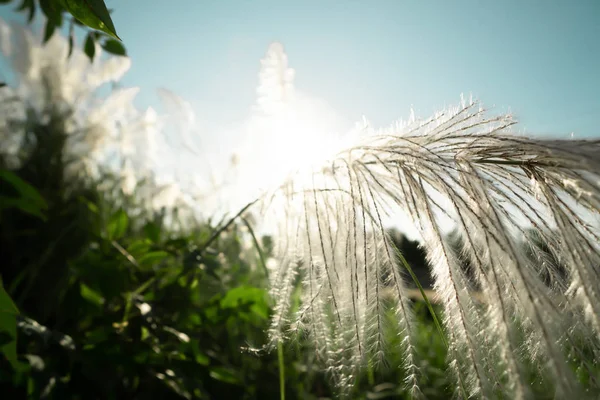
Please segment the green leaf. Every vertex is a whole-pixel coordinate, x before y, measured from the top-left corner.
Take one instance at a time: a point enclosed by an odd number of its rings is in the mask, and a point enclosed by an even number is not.
[[[39,0],[40,6],[42,11],[49,21],[51,21],[56,26],[62,26],[62,9],[61,5],[57,2],[53,0]]]
[[[137,288],[135,289],[133,293],[137,295],[141,295],[151,284],[155,282],[156,278],[157,277],[153,277],[149,279]]]
[[[30,23],[34,20],[36,8],[32,1],[32,4],[30,8],[29,7],[28,23]]]
[[[23,11],[28,10],[29,12],[28,19],[28,23],[31,23],[35,15],[35,9],[36,9],[35,5],[34,0],[23,0],[23,1],[20,6],[15,10],[19,11]]]
[[[82,282],[80,285],[80,293],[83,298],[89,302],[95,305],[100,307],[104,304],[105,300],[100,294]]]
[[[82,196],[79,196],[78,198],[80,202],[84,204],[87,208],[88,210],[94,214],[98,214],[99,212],[98,206],[91,201]]]
[[[56,27],[55,22],[51,19],[47,19],[45,26],[44,31],[43,43],[45,44],[52,36],[55,31]]]
[[[145,239],[140,239],[135,241],[128,246],[127,248],[127,252],[131,254],[133,256],[137,258],[150,250],[152,243],[150,240],[143,238]]]
[[[93,61],[95,54],[95,46],[94,39],[92,33],[93,32],[91,32],[87,35],[84,47],[85,54],[88,56],[91,61]]]
[[[105,4],[103,0],[60,0],[64,8],[72,14],[79,21],[90,27],[104,32],[120,40]]]
[[[410,265],[400,250],[391,242],[392,247],[402,264],[410,274],[414,282],[417,286],[426,304],[440,336],[446,347],[448,347],[448,345],[444,332],[431,303],[428,298],[421,284],[416,275],[413,271]]]
[[[126,233],[128,226],[128,217],[125,211],[120,210],[113,214],[108,223],[107,232],[108,230],[108,238],[111,240],[116,240],[121,238]]]
[[[143,341],[147,339],[150,335],[150,334],[147,328],[143,326],[141,328],[141,334],[140,338],[142,342]]]
[[[15,10],[18,11],[23,11],[28,9],[33,6],[34,6],[33,0],[23,0],[23,1],[20,6]]]
[[[161,231],[159,226],[155,223],[152,222],[148,222],[143,228],[145,234],[147,238],[156,243],[160,241],[160,235]]]
[[[17,191],[18,197],[9,197],[0,195],[0,210],[8,208],[17,208],[26,213],[45,219],[43,212],[48,208],[44,199],[35,188],[10,171],[4,170],[0,170],[0,179],[9,183]]]
[[[74,25],[72,22],[70,25],[68,43],[68,57],[70,57],[72,53],[74,45]]]
[[[210,372],[210,376],[214,379],[223,382],[233,384],[239,384],[240,382],[239,378],[236,375],[234,370],[228,368],[222,367],[213,367]]]
[[[6,331],[4,331],[0,330],[0,348],[5,345],[8,344],[14,340],[14,337],[11,335]]]
[[[5,290],[1,282],[0,283],[0,331],[4,334],[5,338],[0,346],[0,353],[2,353],[15,369],[18,365],[17,354],[17,347],[16,340],[17,336],[16,325],[16,316],[20,313],[8,294]]]
[[[169,256],[169,253],[165,251],[155,251],[146,254],[139,258],[138,263],[142,266],[150,266],[158,263],[162,261]]]
[[[0,312],[11,313],[9,314],[17,315],[19,314],[19,310],[13,302],[9,295],[4,288],[0,280]],[[0,325],[1,328],[6,326]]]
[[[106,51],[112,54],[122,56],[126,56],[126,50],[123,44],[120,42],[116,40],[112,39],[109,39],[105,41],[105,42],[102,46]]]
[[[39,208],[27,201],[21,198],[11,198],[4,196],[0,196],[0,209],[13,208],[17,208],[26,213],[37,217],[43,220],[47,220],[45,216]]]
[[[269,275],[266,263],[266,258],[263,251],[261,246],[257,238],[251,225],[246,218],[242,217],[241,219],[248,230],[251,236],[254,246],[256,249],[259,256],[261,266],[264,272],[267,279]]]
[[[220,304],[222,308],[238,309],[240,305],[247,304],[251,304],[250,310],[256,315],[263,319],[268,319],[268,312],[267,295],[264,289],[246,286],[241,286],[236,288],[229,290],[223,298],[221,299]]]
[[[29,200],[38,207],[42,209],[47,209],[47,205],[45,200],[39,193],[36,188],[31,185],[23,180],[15,174],[7,170],[0,170],[0,178],[11,184],[18,192],[21,197]]]
[[[210,362],[210,359],[204,354],[200,353],[195,355],[195,362],[203,366],[208,366]]]

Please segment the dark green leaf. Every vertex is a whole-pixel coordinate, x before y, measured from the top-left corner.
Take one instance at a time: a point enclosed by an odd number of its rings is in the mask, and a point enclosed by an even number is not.
[[[150,266],[158,263],[162,261],[169,256],[169,253],[168,253],[164,251],[155,251],[146,254],[139,258],[139,261],[138,261],[141,266]]]
[[[20,6],[15,10],[20,11],[22,11],[29,10],[28,21],[30,24],[35,15],[35,9],[36,9],[35,5],[34,0],[23,0],[23,1]]]
[[[95,45],[93,36],[91,32],[87,35],[84,47],[85,54],[93,61],[95,54]]]
[[[210,359],[204,354],[200,353],[195,355],[195,359],[196,363],[204,366],[208,366],[210,362]]]
[[[64,8],[72,14],[77,19],[81,22],[90,27],[104,32],[120,40],[117,34],[109,13],[103,1],[101,0],[60,0]]]
[[[145,239],[140,239],[135,241],[128,246],[127,248],[127,252],[131,254],[133,256],[137,258],[137,257],[141,256],[149,251],[152,244],[153,243],[149,240],[144,238]]]
[[[120,210],[111,216],[108,225],[108,238],[111,240],[117,240],[123,237],[127,230],[128,226],[128,217],[125,211]]]
[[[185,249],[188,245],[188,240],[184,238],[177,238],[175,239],[171,239],[165,242],[165,246],[171,248],[173,248],[177,250]]]
[[[0,180],[3,180],[7,182],[16,190],[18,197],[14,197],[0,196],[0,209],[11,208],[17,208],[24,212],[44,219],[45,217],[43,211],[47,210],[47,205],[44,199],[35,188],[23,180],[15,174],[7,170],[0,170]]]
[[[0,281],[0,331],[13,338],[0,346],[0,351],[13,366],[16,367],[18,363],[17,357],[16,336],[17,338],[16,327],[16,317],[19,313],[17,308],[3,286]]]
[[[34,204],[27,200],[22,198],[12,198],[0,195],[0,210],[7,208],[17,208],[23,212],[39,218],[45,221],[46,217],[41,209]]]
[[[97,306],[101,306],[104,304],[105,300],[100,294],[82,282],[80,285],[80,293],[83,298],[93,304]]]
[[[266,319],[268,318],[268,312],[267,295],[264,289],[246,286],[241,286],[236,288],[229,290],[220,302],[222,308],[237,309],[240,305],[247,304],[251,305],[250,310],[255,314],[261,318]]]
[[[23,1],[20,6],[16,8],[16,11],[23,11],[28,9],[33,6],[34,6],[33,0],[23,0]]]
[[[52,36],[55,31],[56,27],[55,22],[51,19],[47,19],[44,31],[44,34],[43,43],[46,43]]]
[[[108,39],[102,46],[106,51],[112,54],[122,56],[126,56],[126,52],[125,48],[121,42],[113,39]]]
[[[143,229],[146,236],[149,239],[156,243],[160,241],[160,227],[156,224],[152,222],[150,222],[145,225]]]
[[[68,57],[70,57],[72,53],[74,45],[74,25],[72,22],[70,25],[68,43]]]
[[[233,384],[240,384],[239,378],[235,375],[235,371],[231,369],[223,367],[213,367],[210,372],[210,376],[214,379],[223,382]]]
[[[14,340],[14,337],[7,332],[5,331],[0,330],[0,348],[5,345],[8,344]]]
[[[28,23],[30,23],[34,20],[36,8],[32,0],[32,4],[30,8],[29,7]]]
[[[11,184],[18,192],[21,198],[28,199],[32,203],[41,209],[47,209],[47,205],[44,199],[37,190],[37,189],[28,183],[23,180],[15,174],[7,170],[0,170],[0,179],[1,179]]]
[[[89,211],[93,213],[94,214],[98,214],[99,211],[98,206],[91,201],[84,197],[83,196],[79,196],[78,200],[85,205]]]
[[[140,337],[141,341],[143,341],[147,339],[150,335],[149,330],[147,328],[142,326],[141,329],[141,333]]]
[[[19,312],[9,295],[5,290],[0,280],[0,312],[10,313],[15,315],[19,314]],[[4,328],[6,327],[0,324],[0,328]]]
[[[156,279],[154,276],[153,278],[151,278],[145,282],[136,289],[135,288],[134,294],[139,295],[143,293]]]
[[[44,14],[47,18],[47,20],[52,21],[55,26],[62,26],[62,8],[58,2],[51,0],[39,0],[40,6]]]

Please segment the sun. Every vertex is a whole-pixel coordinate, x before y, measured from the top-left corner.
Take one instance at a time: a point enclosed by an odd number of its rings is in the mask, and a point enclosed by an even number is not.
[[[332,107],[322,100],[299,91],[294,84],[295,71],[288,66],[288,59],[281,44],[273,43],[262,60],[257,91],[257,97],[250,116],[241,128],[241,140],[237,147],[235,158],[238,163],[236,179],[234,186],[237,193],[234,197],[247,199],[258,195],[262,192],[275,188],[299,170],[310,170],[313,165],[322,165],[332,158],[343,146],[344,137],[348,136],[347,123]]]

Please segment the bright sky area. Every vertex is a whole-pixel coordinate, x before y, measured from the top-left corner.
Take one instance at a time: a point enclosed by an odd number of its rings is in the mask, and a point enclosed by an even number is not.
[[[388,124],[400,117],[406,117],[412,104],[417,115],[425,117],[446,105],[457,103],[460,93],[472,94],[486,105],[500,111],[511,110],[521,122],[521,128],[529,132],[565,136],[574,131],[577,137],[596,136],[600,133],[597,122],[600,111],[600,5],[598,0],[558,1],[554,0],[454,1],[272,1],[180,0],[176,2],[139,0],[107,0],[107,6],[114,9],[113,18],[119,34],[126,45],[134,65],[121,84],[127,86],[139,86],[143,89],[138,100],[141,106],[156,105],[155,87],[166,87],[191,102],[207,129],[244,120],[254,99],[260,60],[271,41],[284,43],[292,67],[297,71],[296,86],[303,91],[324,100],[350,124],[366,115],[376,126]],[[21,19],[8,7],[2,6],[0,16],[6,19]]]
[[[113,1],[107,3],[115,9],[114,20],[133,60],[133,68],[123,81],[128,85],[141,86],[150,95],[153,87],[164,86],[192,102],[201,118],[216,124],[243,119],[254,99],[259,61],[271,41],[284,43],[292,67],[296,70],[296,87],[325,100],[350,123],[365,115],[376,125],[385,125],[400,117],[406,117],[412,104],[418,115],[425,117],[447,104],[457,103],[461,92],[471,93],[489,106],[512,110],[522,123],[522,128],[537,133],[564,135],[575,132],[577,136],[599,135],[600,95],[600,0],[427,1],[215,1],[180,0],[176,2],[139,0]],[[141,97],[150,104],[151,98]]]
[[[300,156],[314,151],[314,141],[308,142],[309,136],[319,136],[326,126],[342,126],[348,130],[365,115],[376,128],[408,116],[412,106],[417,116],[427,117],[446,106],[459,103],[461,92],[481,100],[485,106],[503,112],[512,111],[521,123],[517,129],[535,135],[566,137],[600,137],[600,0],[527,0],[467,1],[268,1],[178,0],[178,1],[106,0],[108,7],[114,9],[113,20],[132,60],[132,68],[121,82],[122,87],[139,86],[142,89],[136,100],[140,107],[160,105],[155,89],[165,87],[190,102],[197,116],[205,150],[212,157],[217,156],[221,166],[228,160],[238,136],[243,135],[246,121],[251,121],[261,59],[272,42],[277,41],[284,45],[290,66],[296,70],[294,85],[312,104],[281,140],[299,139],[308,129],[307,143],[313,143],[308,150],[298,142],[291,151]],[[181,154],[170,156],[168,162],[185,175],[201,169],[196,157],[184,162]],[[0,6],[0,18],[23,21],[23,16]],[[249,175],[264,176],[278,164],[267,163],[268,170]],[[337,123],[330,125],[308,122],[329,119]],[[5,72],[6,64],[0,64],[0,72]]]

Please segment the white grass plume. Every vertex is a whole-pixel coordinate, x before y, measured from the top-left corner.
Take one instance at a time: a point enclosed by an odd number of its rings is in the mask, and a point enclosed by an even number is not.
[[[475,102],[463,102],[459,107],[439,113],[427,120],[365,135],[360,143],[344,151],[320,168],[299,172],[262,199],[265,218],[272,217],[279,227],[275,254],[278,264],[271,272],[271,293],[276,302],[270,333],[273,342],[285,339],[288,328],[309,333],[323,362],[341,387],[352,385],[356,371],[371,361],[384,361],[388,344],[383,333],[387,323],[383,292],[391,289],[398,333],[402,336],[408,387],[419,396],[419,367],[413,339],[413,319],[401,260],[386,231],[384,218],[400,209],[407,213],[420,233],[435,282],[435,289],[443,303],[450,369],[456,372],[457,391],[466,397],[489,398],[501,392],[514,399],[531,397],[528,366],[534,365],[554,383],[558,399],[579,392],[578,384],[565,356],[580,342],[597,353],[600,336],[600,249],[597,224],[600,205],[600,140],[548,140],[523,137],[509,133],[513,121],[509,115],[489,116]],[[298,314],[290,315],[290,299],[297,276],[303,281],[302,306]],[[459,252],[453,247],[443,221],[451,218],[461,239]],[[467,259],[474,273],[466,275],[460,259]],[[482,292],[483,304],[471,295],[476,288]],[[545,243],[552,255],[541,250],[540,243]],[[551,285],[543,277],[553,276]]]

